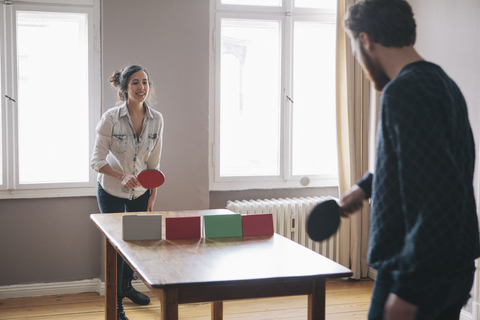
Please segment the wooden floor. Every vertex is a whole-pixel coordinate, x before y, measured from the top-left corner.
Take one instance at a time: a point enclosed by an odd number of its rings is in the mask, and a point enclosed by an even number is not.
[[[104,320],[104,298],[96,293],[79,294],[0,300],[0,320],[14,319],[55,320],[71,319],[86,320]],[[326,307],[327,320],[340,320],[366,319],[373,285],[373,281],[368,279],[354,280],[338,279],[334,280],[327,280]],[[303,320],[307,318],[307,296],[302,296],[231,301],[224,302],[224,319],[246,320],[275,319]],[[160,303],[153,295],[149,294],[153,303],[147,306],[136,306],[128,300],[124,303],[127,317],[131,320],[149,320],[160,319]],[[179,305],[179,319],[193,319],[210,320],[210,304],[206,303]]]

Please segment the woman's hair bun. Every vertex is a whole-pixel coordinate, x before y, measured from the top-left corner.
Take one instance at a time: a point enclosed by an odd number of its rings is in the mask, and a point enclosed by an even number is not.
[[[110,81],[114,87],[118,87],[119,86],[121,82],[120,80],[122,73],[122,71],[116,70],[113,74],[109,79],[109,83]]]

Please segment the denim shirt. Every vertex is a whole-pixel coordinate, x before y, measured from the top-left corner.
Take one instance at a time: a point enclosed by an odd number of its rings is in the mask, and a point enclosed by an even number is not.
[[[133,199],[137,198],[147,191],[144,187],[139,187],[132,189],[125,188],[120,181],[99,172],[102,167],[108,164],[114,169],[123,173],[136,176],[142,171],[148,169],[159,169],[162,148],[163,128],[163,118],[162,114],[155,110],[145,106],[146,110],[140,137],[136,137],[126,103],[120,106],[109,109],[103,115],[101,120],[96,127],[96,137],[95,144],[91,161],[91,166],[98,174],[98,181],[106,192],[112,195],[120,198]]]

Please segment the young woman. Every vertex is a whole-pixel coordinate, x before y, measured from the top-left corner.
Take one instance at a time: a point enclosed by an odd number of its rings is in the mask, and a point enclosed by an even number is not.
[[[146,100],[151,89],[151,83],[146,69],[142,66],[132,65],[121,71],[115,71],[109,80],[114,87],[118,88],[118,96],[124,103],[105,112],[96,129],[96,139],[91,162],[92,168],[98,172],[97,200],[101,213],[152,211],[157,193],[156,189],[148,190],[142,187],[136,177],[142,171],[146,169],[159,169],[162,148],[163,126],[163,118],[161,114],[147,105]],[[117,320],[128,320],[124,312],[122,299],[127,297],[137,304],[146,305],[150,303],[149,297],[137,291],[132,287],[133,271],[125,261],[117,254]]]

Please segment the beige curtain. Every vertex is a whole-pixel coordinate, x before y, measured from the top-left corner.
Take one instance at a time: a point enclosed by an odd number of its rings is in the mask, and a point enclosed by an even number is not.
[[[339,191],[340,195],[347,191],[368,170],[369,148],[369,127],[370,117],[369,113],[370,95],[370,86],[359,65],[355,61],[351,51],[350,40],[343,30],[342,23],[347,7],[355,2],[353,0],[338,0],[337,15],[337,43],[336,84],[337,90],[336,101],[338,158],[339,172]],[[352,278],[357,279],[368,276],[368,267],[366,259],[368,243],[369,207],[365,205],[361,212],[355,214],[346,219],[342,218],[342,222],[338,234],[339,245],[338,250],[338,262],[352,270],[353,274]]]

